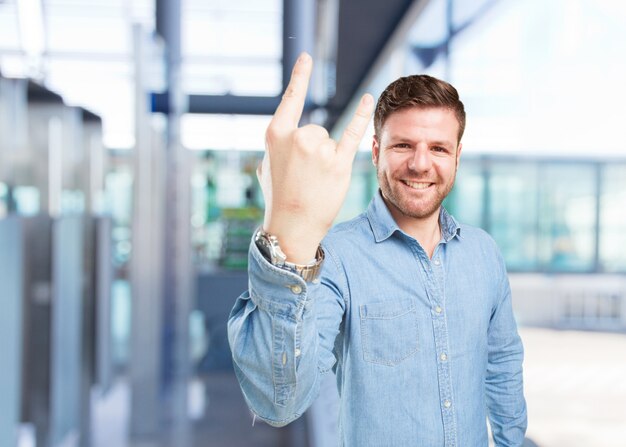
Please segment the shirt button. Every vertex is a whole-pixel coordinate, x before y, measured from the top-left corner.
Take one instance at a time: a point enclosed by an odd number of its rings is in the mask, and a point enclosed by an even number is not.
[[[290,290],[295,294],[299,294],[302,292],[302,288],[300,285],[296,284],[291,286],[290,285]]]
[[[433,263],[437,266],[441,265],[440,264],[440,260],[437,258],[436,258]]]
[[[436,306],[435,308],[435,312],[438,314],[440,314],[442,312],[442,308],[440,306]]]
[[[452,404],[450,400],[445,400],[444,403],[444,407],[446,408],[450,408]]]
[[[295,356],[298,357],[301,355],[301,350],[297,348],[295,350]]]
[[[440,360],[442,361],[446,361],[447,359],[447,355],[444,353],[443,352],[440,356]]]

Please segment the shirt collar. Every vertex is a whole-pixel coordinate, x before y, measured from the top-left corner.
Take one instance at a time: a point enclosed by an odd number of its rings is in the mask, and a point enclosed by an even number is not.
[[[378,190],[369,205],[366,214],[373,232],[376,243],[381,242],[387,239],[396,231],[401,231],[390,212],[382,197],[380,190]],[[443,206],[440,209],[439,221],[442,234],[442,239],[447,243],[456,236],[460,236],[460,225],[448,212]]]

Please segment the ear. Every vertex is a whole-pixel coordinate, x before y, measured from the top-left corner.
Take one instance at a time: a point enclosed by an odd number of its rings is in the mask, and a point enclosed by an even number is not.
[[[373,136],[372,145],[372,162],[374,166],[377,166],[378,162],[380,147],[379,149],[379,144],[378,139],[376,135]]]
[[[460,162],[461,153],[462,149],[462,143],[459,143],[456,154],[456,162],[457,170]]]

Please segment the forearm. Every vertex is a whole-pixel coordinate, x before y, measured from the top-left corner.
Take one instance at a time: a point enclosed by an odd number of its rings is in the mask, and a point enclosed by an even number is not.
[[[518,337],[512,336],[508,345],[496,355],[492,353],[490,357],[485,386],[490,421],[496,446],[505,447],[522,446],[527,425],[526,405],[523,392],[523,376],[522,372],[523,352],[521,341]]]
[[[250,281],[249,292],[239,298],[229,319],[229,341],[238,378],[249,405],[257,414],[275,425],[283,425],[299,416],[314,399],[321,374],[334,364],[333,346],[343,314],[344,307],[341,295],[331,285],[306,283],[298,276],[270,265],[252,243],[249,269]],[[338,214],[349,187],[353,160],[374,108],[372,95],[364,95],[352,119],[338,142],[334,141],[323,127],[314,125],[298,126],[306,99],[306,93],[312,70],[312,58],[304,52],[296,62],[287,88],[265,134],[266,152],[257,172],[265,203],[264,230],[278,239],[287,262],[303,265],[315,258],[318,246]]]
[[[490,421],[496,446],[503,447],[522,446],[527,425],[527,415],[523,389],[523,371],[522,367],[524,354],[522,342],[518,332],[512,309],[510,291],[507,280],[503,285],[503,299],[494,311],[489,330],[489,345],[488,364],[485,383],[485,389]]]
[[[250,253],[250,290],[238,299],[229,319],[228,329],[235,370],[248,405],[261,418],[273,425],[285,425],[300,416],[312,402],[316,396],[321,374],[328,369],[322,365],[334,362],[334,357],[320,341],[315,298],[319,294],[320,284],[306,283],[296,275],[276,268],[268,264],[253,244]]]

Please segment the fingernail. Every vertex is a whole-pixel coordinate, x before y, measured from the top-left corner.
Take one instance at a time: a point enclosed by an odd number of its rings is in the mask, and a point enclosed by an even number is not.
[[[302,52],[298,58],[297,62],[300,63],[304,63],[309,61],[310,59],[310,55],[306,52]]]
[[[370,105],[373,101],[373,97],[369,94],[365,94],[362,101],[364,105]]]

